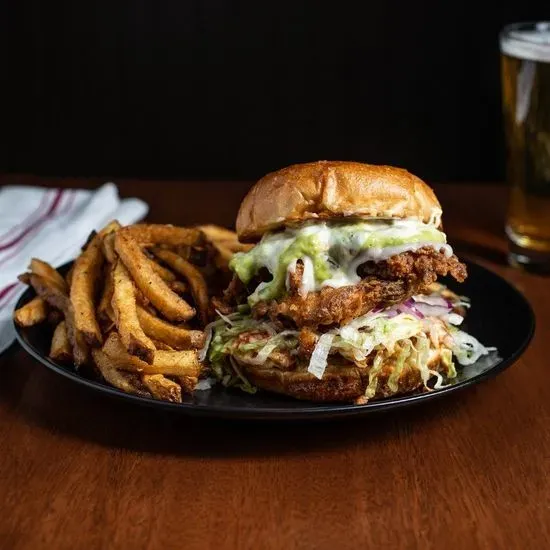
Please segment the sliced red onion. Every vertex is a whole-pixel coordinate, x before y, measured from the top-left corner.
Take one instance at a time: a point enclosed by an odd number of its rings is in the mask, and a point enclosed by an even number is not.
[[[402,313],[409,314],[420,319],[424,318],[424,315],[413,305],[409,305],[410,300],[407,300],[407,301],[397,306],[396,307],[397,310]]]

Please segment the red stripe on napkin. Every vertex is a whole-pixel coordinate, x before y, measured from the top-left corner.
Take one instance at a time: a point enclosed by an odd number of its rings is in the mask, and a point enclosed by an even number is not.
[[[34,229],[38,227],[43,224],[46,219],[54,213],[56,209],[59,204],[64,193],[62,189],[58,189],[55,194],[54,199],[49,208],[47,212],[38,219],[31,224],[26,227],[21,234],[14,238],[9,242],[0,246],[0,252],[11,248],[19,243]]]

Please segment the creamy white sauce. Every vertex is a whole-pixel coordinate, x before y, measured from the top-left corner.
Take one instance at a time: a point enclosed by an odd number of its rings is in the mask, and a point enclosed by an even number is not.
[[[410,251],[414,252],[424,247],[430,247],[442,252],[448,259],[453,253],[451,246],[445,243],[428,241],[393,246],[369,248],[362,250],[346,262],[341,262],[330,278],[320,282],[316,282],[314,274],[313,263],[309,255],[300,258],[304,266],[303,274],[299,294],[303,296],[310,292],[319,290],[324,287],[338,288],[359,283],[361,279],[357,273],[359,266],[369,261],[376,262],[386,260],[393,256]],[[380,224],[375,221],[362,223],[360,228],[364,231],[353,232],[348,240],[348,246],[351,251],[360,249],[367,234],[376,232],[379,236],[397,237],[405,239],[413,237],[419,230],[419,226],[429,226],[429,224],[421,224],[414,220],[396,220],[390,227],[380,228]],[[301,235],[314,235],[326,250],[330,249],[335,243],[333,232],[325,225],[313,225],[305,228],[301,231]],[[293,273],[296,267],[297,260],[293,260],[287,270]],[[287,274],[286,283],[286,288],[289,289],[289,279]]]
[[[309,256],[302,257],[303,267],[303,272],[302,279],[299,291],[299,294],[303,296],[307,295],[308,293],[316,290],[317,286],[315,279],[314,268],[313,263]]]
[[[453,252],[451,247],[447,244],[436,243],[432,242],[420,242],[397,246],[382,248],[373,248],[364,250],[358,255],[347,265],[342,265],[336,270],[331,278],[321,282],[316,288],[316,290],[327,286],[337,288],[359,283],[361,279],[357,273],[357,269],[363,264],[369,261],[376,262],[386,260],[393,256],[410,251],[414,252],[424,247],[430,247],[442,252],[447,258],[451,256]]]
[[[442,252],[448,257],[453,253],[452,249],[446,242],[446,235],[437,229],[438,217],[434,216],[433,222],[428,224],[412,219],[374,220],[363,220],[344,223],[336,223],[315,221],[296,227],[289,227],[284,231],[266,235],[250,252],[237,254],[234,259],[234,269],[239,273],[257,272],[259,268],[265,267],[274,275],[284,269],[285,276],[281,283],[288,291],[290,280],[289,275],[295,271],[297,261],[302,260],[304,267],[302,281],[299,293],[303,295],[327,287],[339,287],[357,284],[360,280],[356,269],[362,264],[369,261],[378,262],[407,251],[415,251],[423,247],[431,247]],[[268,288],[271,282],[260,283],[251,298],[255,301],[263,290]]]

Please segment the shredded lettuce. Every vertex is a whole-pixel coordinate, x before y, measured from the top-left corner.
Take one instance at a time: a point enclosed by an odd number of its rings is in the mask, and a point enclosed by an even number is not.
[[[415,342],[416,346],[412,346],[416,349],[417,355],[417,367],[420,372],[420,374],[424,387],[428,387],[428,382],[430,378],[430,371],[428,366],[430,357],[430,351],[429,338],[424,334],[422,334],[417,337]]]
[[[398,391],[398,382],[401,375],[404,369],[405,363],[409,357],[414,355],[412,343],[410,339],[406,339],[402,345],[393,369],[388,379],[387,384],[390,389],[394,393]]]
[[[475,337],[467,333],[452,326],[449,327],[449,328],[453,343],[452,344],[451,349],[460,364],[464,366],[470,365],[474,363],[482,356],[487,354],[492,351],[496,351],[496,347],[486,347],[479,342]]]
[[[408,314],[400,314],[391,318],[386,317],[382,314],[367,315],[354,320],[337,331],[332,346],[345,357],[353,361],[363,361],[376,348],[382,348],[392,353],[398,341],[405,340],[422,332],[423,325],[420,320]]]
[[[276,349],[295,349],[298,344],[297,339],[298,331],[284,331],[277,333],[271,323],[264,321],[258,321],[249,316],[247,312],[237,312],[228,316],[222,315],[220,319],[212,323],[209,327],[212,333],[207,355],[211,368],[217,379],[221,381],[224,386],[236,386],[250,393],[254,393],[256,389],[246,378],[235,359],[245,355],[248,363],[257,364],[263,364]],[[239,342],[238,338],[243,332],[254,331],[258,333],[258,338],[247,342]]]
[[[322,379],[325,369],[326,369],[328,356],[331,349],[333,340],[335,336],[333,333],[324,333],[318,340],[310,359],[308,370],[311,373],[319,379]]]
[[[378,378],[384,363],[384,356],[382,352],[378,352],[375,357],[373,364],[369,373],[369,383],[367,388],[365,392],[365,396],[368,400],[375,396],[378,386]]]
[[[369,368],[369,383],[365,393],[367,399],[376,395],[383,366],[388,358],[392,357],[392,369],[386,383],[392,393],[398,392],[400,379],[405,369],[415,369],[419,372],[424,388],[431,389],[428,384],[435,378],[434,389],[444,388],[445,381],[457,377],[454,359],[462,366],[470,365],[497,348],[483,346],[476,338],[456,326],[462,323],[463,317],[450,311],[458,304],[470,304],[466,297],[444,298],[451,303],[447,309],[437,297],[446,288],[442,286],[440,290],[423,298],[417,298],[419,303],[440,307],[445,312],[435,316],[420,317],[394,306],[378,311],[373,311],[353,320],[344,326],[331,329],[319,336],[308,366],[308,371],[319,379],[323,378],[329,355],[337,354],[361,367]],[[238,361],[241,359],[248,364],[263,365],[276,350],[297,353],[299,330],[279,330],[270,321],[251,318],[249,307],[243,307],[230,315],[219,314],[220,318],[207,327],[207,343],[201,353],[208,359],[215,377],[225,386],[235,386],[252,393],[256,390],[243,373]],[[428,367],[438,355],[444,375]],[[247,338],[238,338],[245,332],[250,333]]]

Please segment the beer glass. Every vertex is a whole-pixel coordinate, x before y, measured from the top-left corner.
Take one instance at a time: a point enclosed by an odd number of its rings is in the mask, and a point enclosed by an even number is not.
[[[509,245],[509,260],[512,265],[520,265],[529,268],[540,268],[546,272],[550,267],[550,22],[531,22],[510,24],[502,29],[500,35],[501,79],[507,165],[506,172],[509,189],[509,197],[506,229]]]

